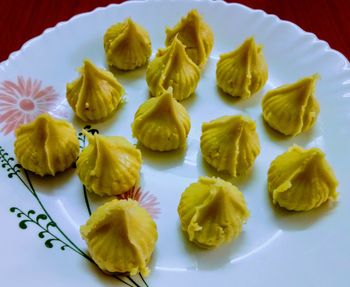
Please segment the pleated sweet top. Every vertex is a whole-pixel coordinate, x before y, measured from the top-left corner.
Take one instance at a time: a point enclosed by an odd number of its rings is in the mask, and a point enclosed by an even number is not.
[[[80,179],[89,191],[93,192],[101,196],[106,195],[117,195],[126,192],[136,185],[139,179],[141,164],[141,152],[125,138],[120,136],[104,136],[96,134],[92,135],[84,131],[83,132],[89,141],[89,145],[83,149],[77,161],[77,172]]]
[[[253,37],[247,39],[244,43],[235,50],[231,52],[221,55],[216,68],[216,78],[218,87],[222,89],[226,93],[234,97],[244,98],[248,98],[263,88],[268,78],[268,68],[262,50],[262,46],[256,44]]]
[[[102,121],[111,115],[115,112],[122,99],[124,89],[120,83],[116,79],[111,72],[105,70],[97,67],[91,62],[89,60],[85,60],[83,65],[80,69],[80,77],[74,81],[67,84],[66,93],[67,101],[77,116],[83,121],[90,122]]]
[[[268,173],[268,189],[274,203],[289,210],[302,211],[310,210],[319,206],[328,200],[336,200],[338,195],[336,191],[338,183],[332,169],[325,158],[325,154],[318,148],[304,149],[295,145],[286,152],[278,156],[272,161]]]
[[[210,27],[202,18],[199,14],[197,10],[191,10],[187,15],[180,20],[175,27],[166,29],[166,38],[165,45],[168,46],[172,43],[173,39],[177,36],[180,41],[185,45],[187,53],[194,63],[195,63],[200,67],[204,66],[210,54],[214,44],[214,35]]]
[[[167,151],[177,149],[184,146],[191,126],[189,114],[183,106],[175,100],[169,92],[165,92],[164,94],[158,97],[149,99],[139,107],[135,115],[132,127],[133,136],[137,138],[143,145],[152,150],[159,151]]]
[[[285,135],[292,136],[296,135],[309,129],[315,124],[320,111],[320,107],[315,96],[315,91],[316,83],[319,77],[316,73],[314,75],[302,79],[292,84],[288,84],[269,91],[264,97],[262,102],[263,116],[264,119],[269,126],[279,132]]]
[[[81,226],[80,231],[83,238],[87,243],[89,252],[92,258],[101,269],[107,273],[126,273],[131,275],[135,275],[139,272],[143,275],[149,275],[149,270],[148,265],[158,237],[156,224],[146,210],[139,205],[137,201],[131,200],[120,200],[114,199],[97,208],[93,213],[85,225]]]
[[[200,141],[201,152],[204,160],[218,171],[225,171],[234,177],[245,174],[253,164],[260,151],[260,145],[258,136],[256,129],[255,122],[247,116],[238,115],[236,116],[224,116],[207,123],[203,123],[202,128],[202,133]]]
[[[171,44],[165,49],[159,50],[154,60],[149,65],[146,74],[146,80],[149,87],[150,91],[153,96],[158,96],[162,94],[171,87],[173,96],[176,100],[180,101],[189,97],[194,93],[200,78],[200,70],[196,64],[192,61],[186,53],[185,47],[177,37],[175,37]]]
[[[222,244],[227,243],[235,238],[241,233],[243,224],[247,221],[249,214],[243,194],[232,184],[219,178],[200,177],[198,182],[191,184],[182,194],[178,208],[178,212],[180,219],[182,229],[185,233],[190,241],[203,248],[211,248],[216,247]]]
[[[58,172],[61,172],[70,167],[77,159],[79,152],[79,144],[74,127],[68,121],[53,118],[48,114],[41,114],[32,122],[21,126],[15,131],[16,137],[14,147],[14,151],[17,159],[21,166],[26,169],[42,176],[47,175],[54,175]]]
[[[144,65],[147,63],[152,52],[151,41],[147,31],[143,27],[136,23],[131,18],[127,18],[124,22],[118,23],[109,27],[104,36],[104,46],[107,62],[110,65],[122,70],[131,70]]]

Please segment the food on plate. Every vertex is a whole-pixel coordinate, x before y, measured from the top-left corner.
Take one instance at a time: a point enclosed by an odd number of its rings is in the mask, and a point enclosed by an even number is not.
[[[287,84],[267,92],[262,101],[263,117],[267,124],[272,128],[285,135],[292,136],[296,135],[309,129],[313,126],[317,119],[320,109],[318,102],[315,96],[315,88],[319,75],[315,74],[301,79],[293,84]]]
[[[227,171],[231,176],[236,177],[245,174],[253,164],[260,152],[260,145],[258,135],[256,131],[256,126],[254,121],[247,116],[237,115],[235,116],[224,116],[211,121],[202,125],[202,133],[200,141],[200,144],[202,155],[206,162],[218,171]]]
[[[117,195],[126,192],[136,185],[139,179],[141,164],[141,152],[125,138],[120,136],[104,136],[97,134],[91,135],[84,130],[83,133],[88,139],[89,145],[83,149],[77,161],[77,172],[80,179],[89,191],[93,192],[101,196],[106,195]]]
[[[234,51],[221,55],[216,68],[216,73],[217,85],[226,93],[234,97],[244,98],[248,98],[263,88],[268,78],[268,67],[263,54],[262,46],[256,44],[253,37],[246,40],[243,44]]]
[[[95,210],[85,225],[81,226],[80,231],[83,238],[86,241],[90,255],[99,267],[107,273],[127,273],[131,275],[135,275],[139,272],[143,275],[148,275],[149,271],[148,265],[158,237],[156,224],[149,214],[137,201],[129,199],[123,200],[114,199],[109,201]]]
[[[33,121],[27,124],[24,124],[17,128],[15,133],[16,137],[14,144],[14,150],[18,163],[24,168],[37,174],[42,176],[47,175],[54,175],[58,172],[61,172],[70,167],[77,159],[79,152],[79,144],[75,130],[71,124],[64,120],[56,119],[47,114],[41,114]]]
[[[237,237],[242,232],[242,226],[248,218],[249,214],[243,194],[232,184],[219,178],[200,177],[198,182],[190,184],[182,194],[178,208],[178,212],[180,219],[182,229],[188,237],[189,241],[193,242],[200,247],[205,248],[212,248],[228,242]]]
[[[186,53],[184,46],[176,36],[171,44],[167,48],[159,50],[154,60],[149,65],[146,74],[146,80],[149,87],[150,91],[153,96],[158,96],[162,94],[171,87],[173,96],[175,99],[180,101],[187,98],[194,93],[200,78],[200,70],[196,64],[190,59]]]
[[[66,93],[67,101],[77,116],[84,121],[100,121],[105,119],[111,115],[116,110],[122,99],[124,89],[120,83],[115,78],[112,73],[103,69],[96,67],[93,63],[88,60],[85,60],[83,66],[79,69],[81,76],[72,82],[67,84]]]
[[[129,18],[124,21],[113,25],[109,27],[104,36],[104,47],[108,64],[122,70],[131,70],[144,65],[147,63],[152,52],[151,41],[147,31],[143,27],[136,23],[130,18]]]
[[[190,130],[191,124],[189,115],[185,108],[172,97],[171,93],[167,92],[158,97],[149,99],[139,107],[135,115],[132,127],[133,136],[137,138],[143,145],[152,150],[159,151],[170,151],[185,146],[187,136]]]
[[[306,211],[317,207],[328,200],[336,200],[338,195],[336,190],[338,183],[332,169],[325,159],[325,154],[318,148],[304,149],[295,145],[286,152],[276,157],[271,163],[268,173],[268,190],[274,203],[289,210],[300,211]]]
[[[210,27],[202,18],[199,14],[197,10],[191,10],[186,16],[182,18],[180,22],[172,28],[166,28],[166,39],[165,43],[167,47],[170,45],[176,36],[185,45],[187,54],[192,60],[195,63],[200,67],[204,66],[214,45],[214,35]]]

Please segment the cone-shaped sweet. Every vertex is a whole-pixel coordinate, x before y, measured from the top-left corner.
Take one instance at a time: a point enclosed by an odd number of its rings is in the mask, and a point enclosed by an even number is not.
[[[166,38],[165,45],[168,46],[172,43],[173,39],[177,36],[180,41],[186,46],[186,51],[187,53],[194,63],[201,67],[204,66],[214,45],[214,35],[211,29],[208,24],[204,22],[202,18],[199,14],[197,10],[191,10],[186,16],[182,18],[180,22],[172,29],[168,28],[166,30]]]
[[[312,148],[307,150],[295,145],[272,161],[268,173],[268,189],[274,203],[289,210],[302,211],[306,211],[318,207],[329,199],[336,200],[338,195],[336,191],[338,183],[332,170],[325,158],[325,154],[318,148]]]
[[[139,140],[143,145],[152,150],[159,151],[168,151],[176,149],[185,145],[186,143],[186,139],[191,127],[189,115],[184,107],[174,99],[169,92],[165,92],[163,95],[148,100],[140,106],[135,115],[132,127],[133,136]]]
[[[113,136],[91,135],[83,131],[89,141],[89,145],[82,151],[77,162],[77,170],[79,178],[88,190],[102,196],[105,195],[117,195],[126,192],[136,184],[139,178],[139,174],[141,166],[141,152],[123,137],[117,136]]]
[[[252,166],[256,158],[260,152],[260,147],[259,140],[254,121],[246,116],[239,115],[237,116],[224,116],[207,123],[203,123],[202,128],[202,133],[200,143],[202,155],[206,162],[219,171],[226,171],[234,177],[245,174],[248,169]]]
[[[131,200],[122,200],[114,199],[97,208],[93,213],[85,225],[81,226],[80,231],[83,238],[87,242],[89,253],[98,266],[104,271],[108,273],[128,273],[133,276],[139,272],[144,275],[148,275],[149,271],[148,265],[158,237],[156,224],[146,210],[139,205],[137,201]]]
[[[117,108],[121,101],[124,90],[120,83],[116,80],[111,72],[98,68],[88,60],[85,60],[83,65],[80,69],[81,76],[73,82],[67,84],[66,91],[66,96],[69,104],[77,116],[84,121],[99,121],[104,119],[111,115]]]
[[[146,74],[146,78],[150,91],[153,96],[158,96],[164,93],[168,88],[172,88],[173,96],[175,99],[180,101],[187,98],[194,93],[200,78],[200,70],[196,64],[190,59],[186,53],[184,44],[183,46],[176,36],[170,46],[163,50],[159,50],[154,60],[149,65]]]
[[[234,97],[247,98],[251,97],[255,93],[262,89],[268,78],[268,68],[262,50],[262,46],[256,44],[253,37],[246,40],[240,47],[233,51],[225,54],[222,54],[217,64],[216,73],[217,84],[224,92],[229,94]]]
[[[142,27],[128,18],[124,22],[118,23],[110,27],[106,32],[104,36],[104,47],[108,64],[122,70],[131,70],[144,65],[147,63],[152,51],[150,38],[147,31]]]
[[[319,77],[316,73],[315,75],[301,79],[295,83],[284,85],[268,92],[264,97],[262,102],[263,116],[264,119],[270,127],[285,135],[296,135],[311,128],[313,126],[317,119],[320,109],[319,105],[315,96],[315,90],[316,82]]]
[[[178,213],[180,218],[182,230],[188,235],[188,239],[203,248],[212,248],[228,242],[237,237],[241,232],[242,226],[249,217],[249,212],[246,205],[243,194],[232,184],[219,178],[200,177],[197,183],[192,183],[183,193],[178,208]]]
[[[24,168],[42,176],[47,175],[54,175],[58,172],[63,171],[71,166],[77,159],[79,152],[79,144],[75,130],[71,124],[64,120],[55,119],[47,114],[41,114],[33,122],[20,126],[16,131],[16,139],[14,145],[14,150],[17,160],[21,165]]]

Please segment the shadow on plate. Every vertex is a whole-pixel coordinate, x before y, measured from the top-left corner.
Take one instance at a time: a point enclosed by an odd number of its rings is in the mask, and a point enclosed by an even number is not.
[[[127,71],[120,70],[112,66],[108,66],[108,70],[116,77],[118,81],[120,81],[122,85],[124,85],[133,84],[136,80],[140,79],[144,80],[148,64],[144,65],[144,66],[137,68],[133,70]]]
[[[245,235],[244,231],[234,240],[228,243],[216,248],[210,249],[203,249],[197,246],[193,243],[189,241],[186,235],[182,230],[180,224],[178,226],[178,232],[181,233],[181,238],[187,253],[196,260],[196,265],[199,270],[215,270],[220,268],[229,263],[233,259],[235,255],[241,248],[243,244],[245,239]]]
[[[260,105],[262,98],[265,93],[264,89],[255,94],[249,98],[245,99],[241,99],[240,97],[233,97],[230,95],[224,92],[217,86],[216,85],[217,93],[219,97],[225,104],[230,105],[234,105],[236,109],[244,110],[250,107],[256,107]]]
[[[194,104],[198,96],[196,92],[189,97],[190,98],[184,99],[184,100],[180,102],[186,109],[187,110],[189,111]]]
[[[317,138],[318,131],[317,126],[317,125],[313,127],[309,130],[301,133],[301,134],[294,136],[286,136],[273,129],[267,124],[263,118],[262,114],[259,118],[259,119],[266,135],[271,141],[276,142],[283,145],[283,146],[288,147],[292,146],[293,144],[297,144],[301,146],[305,146]]]
[[[73,121],[73,125],[79,127],[81,131],[86,125],[90,125],[93,128],[95,128],[99,130],[99,131],[107,128],[112,126],[118,119],[119,118],[124,105],[127,104],[123,100],[118,106],[116,110],[108,117],[107,118],[100,121],[91,121],[85,122],[75,115],[74,116]]]
[[[75,176],[75,168],[71,167],[64,171],[56,174],[55,176],[51,176],[49,175],[42,177],[38,175],[31,172],[27,171],[31,181],[35,189],[38,190],[50,193],[55,191],[58,188],[68,183],[71,177]]]
[[[138,142],[136,146],[140,150],[142,154],[142,158],[144,162],[145,163],[156,169],[161,170],[168,169],[174,167],[178,165],[182,165],[187,150],[187,146],[183,148],[172,151],[162,152],[153,151],[145,147],[140,143]]]
[[[232,183],[233,185],[238,186],[243,186],[248,183],[254,180],[255,173],[254,172],[254,166],[247,171],[247,173],[241,176],[236,177],[236,178],[232,177],[229,173],[225,172],[219,172],[205,161],[202,156],[201,153],[198,153],[198,157],[197,159],[198,165],[202,168],[204,175],[211,177],[218,177]]]
[[[304,230],[315,224],[320,221],[325,217],[330,215],[333,212],[337,205],[337,202],[328,201],[317,208],[309,211],[297,212],[299,211],[289,211],[277,205],[274,205],[267,191],[266,192],[269,206],[274,216],[274,220],[281,230],[296,231]]]
[[[85,261],[86,267],[86,271],[93,275],[105,286],[145,286],[139,274],[132,276],[128,276],[128,274],[121,274],[117,273],[113,274],[109,274],[105,273],[94,264],[92,262],[92,264],[87,261]],[[122,280],[128,284],[123,284],[121,280]],[[130,278],[135,282],[133,282],[128,278]],[[146,281],[147,283],[147,279],[146,277]],[[118,277],[119,279],[115,278]]]

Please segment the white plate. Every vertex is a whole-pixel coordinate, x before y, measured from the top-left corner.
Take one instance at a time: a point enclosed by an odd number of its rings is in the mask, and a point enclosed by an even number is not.
[[[289,22],[281,21],[275,16],[240,5],[205,1],[179,1],[173,2],[155,1],[135,2],[103,8],[77,16],[48,30],[42,35],[30,41],[0,66],[0,109],[1,145],[12,157],[14,136],[11,131],[22,114],[30,115],[48,109],[55,115],[62,116],[73,122],[78,132],[84,124],[75,119],[71,111],[64,102],[66,83],[77,77],[76,68],[80,66],[84,58],[89,58],[98,66],[106,66],[102,42],[103,35],[107,27],[130,16],[149,31],[154,51],[163,46],[166,26],[172,26],[192,8],[197,8],[214,30],[215,45],[195,95],[184,103],[192,118],[192,126],[186,151],[166,154],[154,154],[143,149],[142,188],[144,194],[143,203],[161,211],[156,221],[159,229],[159,240],[151,263],[152,273],[146,280],[150,286],[348,286],[350,261],[350,189],[348,172],[350,139],[350,75],[348,61],[339,53],[330,49],[327,44]],[[44,207],[68,238],[80,249],[85,250],[85,244],[79,234],[79,228],[88,218],[82,187],[73,169],[55,177],[42,179],[30,174],[31,181],[38,197],[33,196],[17,176],[22,177],[27,184],[23,171],[8,179],[7,164],[3,162],[6,166],[0,170],[0,216],[1,220],[0,253],[1,286],[126,286],[115,279],[104,275],[86,260],[68,247],[63,252],[59,241],[52,241],[53,248],[46,248],[54,235],[72,245],[54,225],[49,227],[53,235],[43,234],[45,238],[38,238],[41,227],[34,222],[28,222],[26,230],[19,228],[19,222],[26,217],[17,218],[19,210],[9,211],[12,206],[26,213],[33,209],[36,214],[29,214],[34,221],[39,214],[45,214]],[[233,181],[244,193],[251,215],[240,237],[229,245],[210,251],[199,250],[186,241],[180,230],[176,210],[180,195],[188,184],[197,180],[198,176],[216,174],[204,164],[198,151],[201,123],[222,115],[245,113],[256,121],[262,150],[250,175]],[[323,149],[339,180],[339,202],[333,206],[327,205],[308,213],[289,213],[276,210],[271,205],[266,188],[266,174],[270,161],[294,143],[307,147],[317,146]],[[265,126],[261,117],[261,97],[269,89],[316,72],[322,76],[317,86],[317,97],[322,107],[316,126],[310,131],[293,138],[282,138]],[[218,92],[215,81],[215,67],[219,54],[230,51],[251,35],[264,46],[264,51],[269,67],[269,80],[262,92],[250,99],[237,101]],[[149,97],[145,78],[145,68],[127,73],[118,73],[117,77],[126,89],[126,102],[111,120],[94,126],[106,135],[123,135],[133,142],[130,126],[137,107]],[[15,109],[14,123],[3,123],[4,112]],[[50,220],[38,218],[43,229]],[[143,286],[140,276],[133,279]],[[26,102],[18,103],[27,95]],[[39,89],[45,91],[37,97]],[[5,96],[12,93],[19,97]],[[4,106],[8,99],[15,99]],[[34,108],[28,100],[34,100]]]

